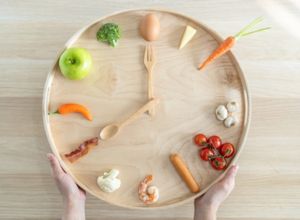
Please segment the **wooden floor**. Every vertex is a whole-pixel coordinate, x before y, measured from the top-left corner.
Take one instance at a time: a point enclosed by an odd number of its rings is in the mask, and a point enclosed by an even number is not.
[[[252,95],[253,108],[252,121],[247,143],[239,161],[240,169],[235,190],[218,212],[219,219],[226,220],[237,219],[241,220],[272,219],[300,219],[300,168],[299,164],[300,148],[300,3],[295,0],[285,1],[237,1],[229,0],[211,1],[207,0],[199,1],[186,0],[144,1],[131,0],[125,1],[110,0],[104,1],[54,1],[47,0],[37,1],[0,0],[0,172],[0,219],[59,219],[62,209],[61,198],[52,180],[46,156],[50,149],[44,133],[41,115],[43,85],[48,71],[58,51],[69,37],[81,27],[101,16],[123,9],[154,7],[172,9],[191,16],[208,25],[225,37],[236,32],[244,25],[257,16],[264,16],[267,24],[273,26],[270,31],[241,39],[233,50],[246,74]],[[191,219],[193,214],[193,204],[186,204],[177,208],[155,211],[133,211],[112,206],[88,195],[86,210],[88,219],[122,220],[126,219]]]

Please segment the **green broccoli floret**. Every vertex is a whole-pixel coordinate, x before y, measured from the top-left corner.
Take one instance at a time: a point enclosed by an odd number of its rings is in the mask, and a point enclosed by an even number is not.
[[[117,43],[121,36],[121,32],[119,27],[117,24],[111,23],[107,23],[102,26],[101,26],[96,35],[98,41],[106,42],[113,47],[114,47],[118,44]]]

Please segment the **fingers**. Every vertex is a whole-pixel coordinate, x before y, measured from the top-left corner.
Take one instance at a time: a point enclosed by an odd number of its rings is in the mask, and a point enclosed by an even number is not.
[[[223,178],[219,183],[221,183],[223,187],[227,189],[228,188],[233,188],[235,183],[235,177],[237,173],[238,169],[238,166],[236,165],[232,165],[229,169],[228,171]]]
[[[52,171],[53,176],[57,178],[61,175],[65,173],[64,172],[60,165],[58,160],[57,159],[53,154],[49,153],[48,152],[47,157],[50,163]]]
[[[232,178],[234,179],[237,173],[239,167],[236,165],[232,165],[226,174],[224,178],[225,179],[229,179],[227,178],[232,179]]]

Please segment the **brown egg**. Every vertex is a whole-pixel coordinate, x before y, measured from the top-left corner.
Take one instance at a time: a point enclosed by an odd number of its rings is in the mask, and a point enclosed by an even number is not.
[[[140,24],[140,33],[145,40],[149,41],[153,41],[157,39],[159,35],[160,29],[160,24],[158,19],[156,15],[152,13],[148,14],[142,19],[142,20]]]

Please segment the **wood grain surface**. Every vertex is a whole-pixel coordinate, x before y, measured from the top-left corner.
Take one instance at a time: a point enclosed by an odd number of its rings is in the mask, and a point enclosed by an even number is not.
[[[116,11],[131,8],[159,7],[171,9],[189,15],[213,28],[224,37],[234,33],[255,17],[262,15],[266,18],[266,23],[273,27],[270,31],[242,39],[233,50],[247,76],[252,96],[253,107],[252,122],[246,145],[239,161],[240,168],[234,192],[223,204],[218,213],[219,219],[269,219],[300,219],[300,168],[297,163],[300,152],[300,61],[300,36],[298,28],[300,24],[300,7],[298,1],[233,1],[229,0],[213,1],[134,1],[59,1],[54,3],[50,1],[7,1],[1,0],[0,5],[0,63],[1,67],[0,98],[0,219],[59,219],[62,208],[61,198],[52,180],[46,156],[50,149],[43,130],[42,117],[42,93],[46,76],[58,51],[64,44],[78,29],[97,18]],[[193,202],[187,203],[177,208],[155,211],[134,211],[112,206],[88,195],[86,210],[88,219],[191,219],[193,215]]]
[[[199,23],[180,14],[158,10],[131,10],[105,17],[84,28],[68,41],[67,47],[76,47],[85,48],[90,52],[93,59],[93,67],[90,74],[84,80],[76,81],[67,80],[62,75],[57,62],[49,73],[49,79],[45,86],[44,105],[45,126],[53,152],[60,158],[65,170],[70,173],[79,185],[90,193],[112,204],[132,208],[152,208],[172,206],[205,193],[212,184],[222,178],[224,172],[216,171],[207,163],[199,160],[198,149],[193,143],[193,136],[199,132],[209,135],[219,134],[224,142],[229,142],[236,146],[236,151],[235,161],[240,154],[250,122],[248,90],[244,75],[231,53],[225,55],[202,71],[197,70],[197,64],[211,53],[221,41],[218,35]],[[147,102],[147,74],[143,61],[144,49],[147,42],[140,36],[138,27],[141,20],[147,13],[154,13],[159,18],[161,27],[160,38],[152,43],[157,55],[157,65],[153,73],[153,88],[155,96],[159,99],[155,117],[144,114],[137,120],[124,128],[112,140],[102,141],[85,157],[72,164],[65,160],[64,154],[72,151],[82,142],[95,136],[99,136],[99,131],[108,124],[117,123],[123,120]],[[201,190],[197,195],[190,193],[185,184],[176,173],[168,158],[171,153],[179,153],[197,181],[201,186]],[[160,190],[160,198],[157,203],[150,205],[145,205],[139,201],[137,194],[137,185],[145,176],[150,174],[154,176],[154,183]],[[122,37],[117,48],[112,48],[105,44],[98,42],[95,37],[98,30],[106,22],[113,22],[120,25],[122,32]],[[48,115],[48,111],[53,112],[62,104],[68,102],[80,103],[89,107],[93,115],[93,122],[88,122],[82,117],[74,116]],[[122,186],[118,191],[110,194],[102,192],[96,184],[97,177],[112,168],[119,169]],[[218,105],[225,104],[230,101],[237,101],[239,110],[233,114],[238,120],[237,125],[231,128],[226,128],[223,123],[216,119],[215,110]],[[187,24],[191,25],[198,31],[191,41],[183,50],[178,50],[180,39]]]

